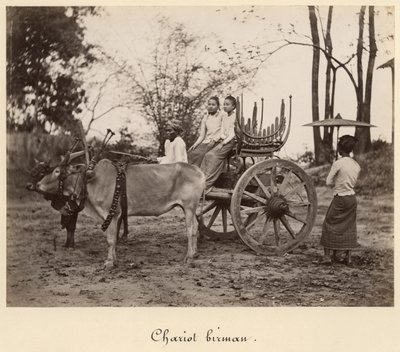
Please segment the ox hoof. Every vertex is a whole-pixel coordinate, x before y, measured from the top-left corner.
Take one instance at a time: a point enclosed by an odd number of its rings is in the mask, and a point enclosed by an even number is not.
[[[194,263],[193,256],[185,256],[184,261],[185,264],[190,266],[194,267]]]
[[[113,268],[114,266],[114,262],[110,260],[106,260],[108,261],[105,261],[104,265],[104,269],[109,270]]]
[[[67,242],[63,245],[64,248],[71,249],[75,249],[75,244],[71,244]]]
[[[126,242],[128,238],[128,234],[123,234],[118,240],[118,242],[122,243]]]

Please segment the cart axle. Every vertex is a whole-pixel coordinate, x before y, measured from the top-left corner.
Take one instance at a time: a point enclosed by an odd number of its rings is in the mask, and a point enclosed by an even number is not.
[[[268,203],[267,208],[267,213],[273,218],[279,218],[283,215],[289,211],[289,207],[285,199],[281,196],[272,196]]]

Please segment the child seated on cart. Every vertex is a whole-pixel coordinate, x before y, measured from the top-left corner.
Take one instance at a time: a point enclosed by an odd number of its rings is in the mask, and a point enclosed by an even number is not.
[[[222,172],[228,155],[235,145],[235,117],[236,99],[229,95],[224,99],[224,110],[226,114],[223,114],[222,118],[220,135],[216,145],[209,151],[205,155],[200,167],[206,176],[206,193],[209,193],[212,189],[212,187]]]

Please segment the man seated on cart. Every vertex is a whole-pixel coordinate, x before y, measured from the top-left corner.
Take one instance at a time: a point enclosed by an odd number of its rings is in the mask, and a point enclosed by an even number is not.
[[[181,122],[175,119],[168,121],[165,132],[166,132],[167,138],[164,145],[164,149],[165,155],[162,157],[156,159],[161,164],[167,164],[179,162],[188,162],[187,154],[186,149],[186,145],[184,141],[181,136],[183,130]]]

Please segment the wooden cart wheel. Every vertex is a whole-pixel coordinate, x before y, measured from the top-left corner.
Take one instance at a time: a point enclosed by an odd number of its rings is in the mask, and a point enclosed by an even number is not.
[[[232,222],[230,211],[230,201],[212,200],[205,202],[203,209],[202,216],[198,216],[199,226],[199,230],[201,234],[212,239],[229,239],[237,237],[237,233],[235,228]]]
[[[234,190],[231,203],[231,212],[234,225],[239,235],[246,245],[258,253],[269,255],[280,255],[292,250],[302,243],[311,231],[315,221],[317,210],[317,198],[313,182],[301,168],[292,162],[284,160],[271,159],[256,164],[247,170],[238,181]],[[248,220],[251,213],[251,221]]]

